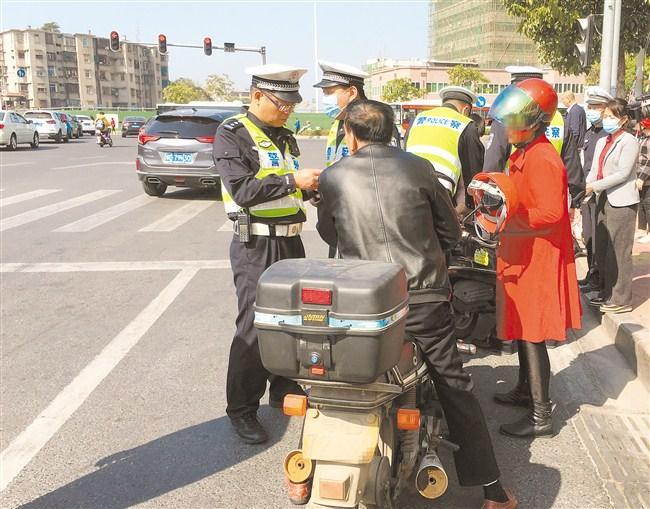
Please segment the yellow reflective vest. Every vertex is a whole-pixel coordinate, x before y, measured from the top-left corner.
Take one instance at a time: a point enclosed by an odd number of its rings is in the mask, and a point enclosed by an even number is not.
[[[557,151],[559,155],[562,150],[563,145],[564,133],[564,120],[560,112],[557,110],[554,116],[546,130],[546,136]]]
[[[459,144],[460,136],[472,120],[453,109],[445,106],[441,106],[418,114],[412,124],[406,144],[405,150],[424,158],[430,161],[443,186],[454,196],[462,173],[459,151]]]
[[[269,175],[274,174],[280,176],[296,172],[299,168],[298,159],[291,155],[287,146],[283,154],[268,136],[244,114],[231,117],[223,122],[236,119],[241,122],[248,132],[256,146],[259,156],[260,167],[254,178],[262,179]],[[301,189],[296,189],[294,193],[286,196],[250,207],[249,211],[252,216],[264,218],[280,218],[297,214],[299,210],[305,211]],[[225,186],[222,186],[222,196],[226,214],[236,214],[243,208],[237,204],[229,193]]]
[[[343,120],[335,120],[332,125],[328,134],[326,149],[326,167],[330,166],[342,158],[349,155],[349,150],[344,137],[337,147],[337,142],[338,133]]]

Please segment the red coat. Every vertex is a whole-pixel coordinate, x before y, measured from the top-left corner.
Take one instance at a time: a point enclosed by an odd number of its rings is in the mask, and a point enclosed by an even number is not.
[[[577,281],[567,196],[568,190],[566,170],[557,152],[545,136],[541,135],[524,149],[517,150],[510,158],[510,177],[518,190],[519,206],[517,210],[508,212],[510,218],[504,230],[500,235],[500,244],[497,251],[497,336],[504,340],[522,339],[527,341],[562,340],[566,339],[566,328],[581,328],[581,306]]]

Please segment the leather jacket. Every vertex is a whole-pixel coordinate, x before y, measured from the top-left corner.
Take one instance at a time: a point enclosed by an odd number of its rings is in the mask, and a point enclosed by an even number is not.
[[[352,155],[344,158],[322,172],[319,181],[320,201],[318,205],[318,230],[322,238],[332,246],[336,246],[342,258],[396,262],[405,267],[412,303],[450,300],[450,291],[445,252],[455,246],[461,237],[461,229],[448,192],[439,182],[430,163],[426,160],[397,148],[379,144],[369,144]]]

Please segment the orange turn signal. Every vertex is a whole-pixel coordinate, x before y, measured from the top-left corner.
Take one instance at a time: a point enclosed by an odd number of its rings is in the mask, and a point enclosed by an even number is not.
[[[418,430],[420,426],[420,410],[416,409],[400,408],[397,413],[397,428],[401,430]]]
[[[284,399],[283,404],[283,413],[288,416],[303,416],[306,414],[307,406],[307,398],[305,395],[287,394]]]

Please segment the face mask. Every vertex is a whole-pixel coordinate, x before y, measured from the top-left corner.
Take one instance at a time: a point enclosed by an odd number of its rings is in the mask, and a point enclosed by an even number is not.
[[[325,110],[326,115],[331,118],[336,118],[340,114],[341,110],[338,105],[337,100],[338,97],[336,93],[332,93],[334,94],[325,95],[323,99],[323,103]]]
[[[602,120],[603,125],[603,129],[609,134],[613,134],[614,133],[620,129],[619,122],[619,120],[615,118],[606,118]]]
[[[586,112],[586,117],[590,124],[595,125],[600,123],[601,121],[601,112],[598,110],[591,109],[587,109]]]

